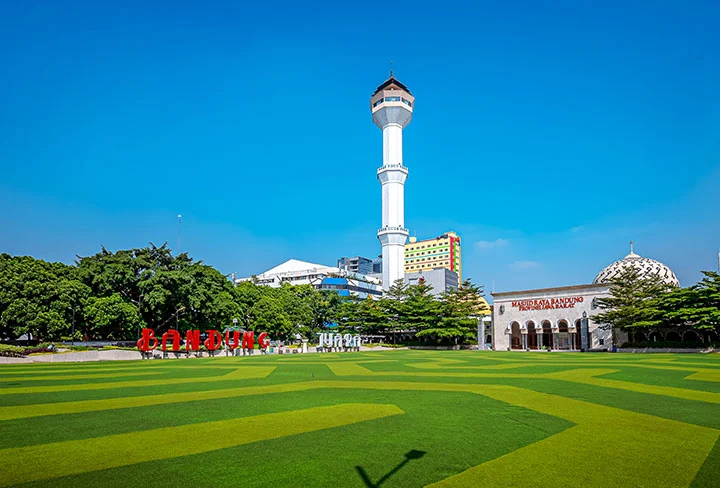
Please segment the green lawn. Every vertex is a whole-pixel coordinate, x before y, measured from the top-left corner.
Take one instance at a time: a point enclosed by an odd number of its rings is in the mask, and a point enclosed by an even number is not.
[[[389,351],[379,352],[150,361],[0,366],[0,486],[107,487],[146,486],[271,486],[275,487],[508,486],[648,486],[720,486],[720,355],[532,353],[498,353],[466,351]]]

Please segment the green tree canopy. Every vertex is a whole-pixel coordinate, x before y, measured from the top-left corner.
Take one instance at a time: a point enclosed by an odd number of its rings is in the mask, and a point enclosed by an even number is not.
[[[615,329],[624,330],[645,329],[662,325],[664,319],[659,299],[662,295],[670,290],[669,286],[657,275],[641,276],[639,271],[633,267],[626,267],[614,278],[609,283],[609,296],[597,300],[598,307],[603,311],[591,318],[603,327],[612,327],[613,333],[613,343],[615,343]]]

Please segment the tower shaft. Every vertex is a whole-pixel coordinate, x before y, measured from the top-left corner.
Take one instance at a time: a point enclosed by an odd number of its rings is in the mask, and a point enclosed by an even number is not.
[[[377,171],[377,176],[381,184],[382,192],[382,225],[377,234],[382,247],[383,269],[383,288],[387,291],[396,281],[404,279],[404,246],[409,233],[404,226],[404,185],[409,171],[403,164],[402,149],[402,130],[411,121],[414,99],[405,86],[392,77],[379,87],[371,98],[371,108],[374,123],[383,131],[383,165]]]

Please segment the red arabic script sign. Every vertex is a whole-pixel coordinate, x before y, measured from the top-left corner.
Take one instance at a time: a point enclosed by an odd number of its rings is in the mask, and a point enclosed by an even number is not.
[[[185,335],[185,345],[186,351],[199,351],[202,344],[210,351],[216,351],[225,345],[232,351],[240,347],[254,349],[254,331],[246,331],[242,333],[242,340],[240,331],[226,331],[224,336],[216,330],[206,330],[207,338],[203,343],[200,336],[200,330],[188,330]],[[137,342],[137,347],[143,352],[149,352],[161,346],[162,351],[168,351],[168,345],[170,351],[176,352],[180,351],[181,343],[181,335],[177,330],[171,329],[162,334],[161,338],[156,337],[154,329],[143,328],[141,337]],[[263,349],[269,346],[266,332],[262,332],[257,337],[258,346]]]
[[[579,296],[574,297],[567,297],[547,299],[528,300],[512,301],[511,306],[518,308],[519,311],[558,309],[574,308],[576,303],[582,303],[585,297]]]

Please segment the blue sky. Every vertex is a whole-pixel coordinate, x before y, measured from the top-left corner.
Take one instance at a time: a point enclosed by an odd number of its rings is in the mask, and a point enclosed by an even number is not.
[[[639,254],[661,260],[673,268],[684,286],[699,280],[701,269],[715,269],[720,238],[720,62],[719,2],[551,2],[385,3],[179,2],[9,2],[0,3],[0,251],[66,262],[98,251],[101,245],[114,250],[177,241],[177,213],[183,213],[182,249],[227,273],[256,274],[289,258],[332,264],[341,255],[375,256],[381,251],[375,233],[380,224],[380,187],[374,172],[381,163],[381,131],[371,123],[368,101],[373,89],[387,78],[391,60],[397,76],[417,96],[414,119],[404,132],[404,159],[411,172],[406,185],[406,226],[421,239],[455,229],[463,238],[465,276],[496,291],[588,283],[602,267],[627,254],[630,239]]]

